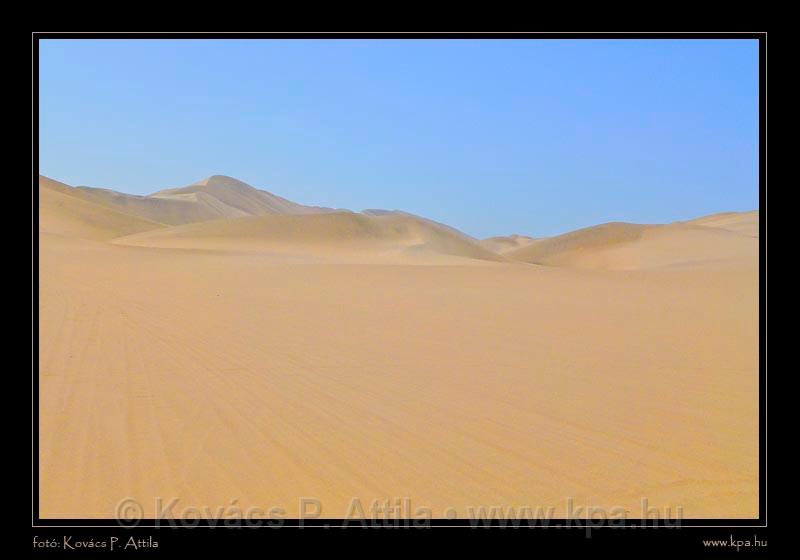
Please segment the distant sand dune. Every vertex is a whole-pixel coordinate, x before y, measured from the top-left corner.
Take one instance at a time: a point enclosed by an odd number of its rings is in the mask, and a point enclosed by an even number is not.
[[[201,193],[216,199],[231,208],[235,208],[245,215],[296,214],[322,213],[332,211],[331,209],[304,205],[293,202],[273,194],[253,187],[241,181],[230,177],[219,175],[215,175],[187,187],[163,190],[149,196],[164,199],[189,194]]]
[[[509,236],[498,236],[486,238],[478,242],[484,247],[497,253],[502,254],[527,246],[539,240],[540,239],[522,235],[514,234]]]
[[[99,203],[129,214],[169,225],[176,225],[204,221],[226,217],[237,217],[246,215],[245,213],[202,193],[196,193],[192,195],[164,197],[129,195],[110,190],[83,187],[79,187],[86,197]]]
[[[40,177],[39,184],[39,212],[40,232],[79,237],[88,239],[105,240],[134,233],[161,228],[161,224],[109,208],[86,199],[75,189],[51,179]]]
[[[163,230],[128,236],[115,240],[116,244],[167,248],[286,252],[291,253],[384,253],[412,257],[416,254],[438,254],[501,262],[503,258],[450,230],[411,216],[390,214],[377,216],[341,212],[337,213],[299,215],[278,215],[218,220],[168,228]]]
[[[525,247],[505,253],[508,258],[530,263],[564,267],[618,270],[694,265],[742,259],[756,261],[758,254],[758,239],[749,235],[755,222],[756,237],[758,219],[757,212],[744,215],[727,215],[723,218],[711,217],[665,225],[645,225],[615,222],[590,227],[534,242]]]
[[[319,256],[382,257],[429,261],[449,257],[488,261],[504,261],[503,257],[482,247],[472,238],[449,226],[404,212],[372,210],[365,214],[300,205],[228,177],[214,176],[189,187],[161,191],[149,196],[128,195],[105,189],[73,187],[40,176],[40,230],[49,233],[65,233],[89,239],[113,240],[118,245],[242,252],[249,251]]]
[[[616,246],[639,240],[646,229],[652,226],[615,222],[589,227],[564,234],[543,239],[507,253],[508,258],[536,264],[563,266],[573,266],[580,265],[587,254],[594,254],[605,251]]]
[[[732,212],[720,213],[706,216],[685,222],[685,223],[695,225],[722,229],[754,237],[759,237],[759,211],[751,211],[749,212]]]
[[[86,187],[78,187],[86,197],[130,214],[169,225],[176,225],[225,218],[278,214],[302,214],[326,212],[332,210],[298,204],[253,187],[230,177],[216,175],[186,187],[162,190],[147,196],[130,195],[111,190]]]

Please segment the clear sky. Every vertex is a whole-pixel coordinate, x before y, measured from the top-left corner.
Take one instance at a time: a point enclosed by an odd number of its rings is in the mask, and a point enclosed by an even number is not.
[[[213,174],[229,175],[298,202],[360,210],[366,208],[400,209],[442,221],[477,237],[515,233],[549,235],[608,221],[667,222],[722,211],[758,208],[758,45],[756,40],[199,40],[43,40],[40,45],[40,173],[69,184],[106,187],[137,194],[186,185]]]

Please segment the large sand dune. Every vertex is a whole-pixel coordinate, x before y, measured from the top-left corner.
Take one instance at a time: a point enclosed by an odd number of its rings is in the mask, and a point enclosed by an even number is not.
[[[164,227],[163,225],[140,217],[130,215],[88,200],[77,190],[59,182],[39,176],[39,213],[40,231],[50,234],[68,235],[82,238],[106,240],[130,234]]]
[[[331,211],[330,209],[307,206],[295,203],[227,176],[215,175],[186,187],[162,190],[147,196],[129,195],[112,190],[86,187],[79,187],[85,196],[97,202],[139,217],[169,225],[176,225],[223,218],[277,214],[304,214]]]
[[[277,215],[218,220],[176,227],[124,237],[116,240],[116,244],[191,249],[207,249],[237,251],[265,251],[275,253],[302,254],[322,256],[332,255],[358,257],[407,257],[441,255],[499,261],[502,257],[447,229],[408,215],[391,214],[374,216],[342,212],[335,213],[296,215]]]
[[[721,213],[690,220],[685,223],[689,224],[722,229],[754,237],[759,237],[759,215],[758,211],[751,211],[749,212],[729,212]]]
[[[731,260],[756,261],[758,253],[758,212],[737,214],[733,213],[664,225],[646,225],[626,223],[607,223],[532,242],[525,247],[504,253],[508,258],[529,263],[578,268],[614,269],[618,270],[697,265],[703,265]]]
[[[697,224],[651,227],[606,226],[589,233],[590,241],[557,240],[549,255],[627,247],[640,259],[635,270],[597,270],[506,261],[454,232],[405,215],[318,214],[264,214],[165,227],[114,203],[91,202],[65,185],[40,185],[39,292],[40,515],[44,518],[111,518],[120,499],[135,498],[149,517],[177,497],[176,516],[189,506],[213,514],[234,504],[240,509],[281,507],[288,518],[298,516],[301,496],[320,499],[323,517],[343,517],[356,496],[367,510],[372,501],[408,497],[413,507],[427,506],[435,517],[473,515],[469,507],[553,507],[555,516],[565,516],[570,498],[575,507],[623,508],[640,518],[643,498],[662,515],[680,506],[684,517],[748,518],[758,515],[758,285],[757,240],[739,232]],[[350,256],[429,251],[436,266],[421,266],[413,259],[386,262]],[[688,246],[693,266],[650,266],[645,251],[684,263]],[[326,256],[326,260],[280,258],[286,251]],[[742,251],[739,240],[756,245]]]
[[[227,176],[215,175],[187,187],[159,191],[150,196],[162,199],[175,198],[188,195],[204,194],[216,199],[229,207],[234,208],[247,215],[290,214],[307,214],[333,211],[332,209],[298,204],[263,190],[257,189],[239,180]]]

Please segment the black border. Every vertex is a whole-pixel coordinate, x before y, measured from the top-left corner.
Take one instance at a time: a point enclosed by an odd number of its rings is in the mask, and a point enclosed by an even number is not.
[[[306,32],[270,33],[224,32],[199,33],[153,32],[68,33],[58,32],[32,32],[32,333],[32,531],[41,534],[55,528],[75,528],[82,534],[103,528],[123,529],[131,534],[158,532],[161,539],[164,532],[175,533],[175,529],[162,519],[160,528],[152,528],[157,522],[153,519],[142,519],[135,529],[124,527],[114,519],[43,519],[39,517],[38,407],[39,393],[38,370],[38,188],[39,154],[38,150],[39,116],[39,41],[45,39],[336,39],[430,39],[447,40],[470,39],[519,39],[536,40],[559,39],[706,39],[744,39],[757,40],[759,44],[759,200],[760,222],[759,285],[759,343],[759,517],[754,519],[683,519],[680,528],[705,528],[716,535],[721,528],[762,528],[762,536],[767,525],[767,344],[766,329],[767,307],[766,287],[767,227],[767,128],[766,117],[767,81],[766,32],[743,32],[699,33],[683,32],[587,33],[457,32],[453,33],[431,32],[379,32],[375,33],[357,32],[335,33]],[[659,532],[660,536],[677,533],[668,521],[612,520],[608,526],[592,524],[592,530],[613,528],[642,529],[637,535],[660,528],[673,530]],[[563,535],[587,530],[575,520],[550,519],[547,526],[521,524],[520,528],[539,528],[538,534],[553,534],[549,529],[565,528]],[[342,527],[346,519],[315,519],[311,520],[284,520],[283,527]],[[214,534],[229,533],[222,522],[202,520],[191,536],[199,537],[210,534],[202,529],[215,529]],[[428,521],[430,527],[475,527],[468,519],[436,519]],[[497,520],[480,524],[481,528],[500,528],[504,525]],[[347,527],[362,527],[359,521],[347,520]],[[260,529],[272,528],[265,524]]]

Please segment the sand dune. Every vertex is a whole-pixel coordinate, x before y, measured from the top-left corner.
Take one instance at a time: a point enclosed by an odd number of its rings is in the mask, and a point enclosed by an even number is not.
[[[226,176],[216,175],[186,187],[162,190],[147,196],[131,195],[111,190],[86,187],[79,187],[86,197],[94,201],[130,214],[150,220],[170,225],[175,225],[226,218],[275,214],[302,214],[326,212],[331,209],[300,205]]]
[[[131,195],[117,192],[112,190],[84,187],[79,187],[84,196],[98,203],[132,215],[159,222],[168,225],[176,225],[204,221],[226,217],[235,217],[247,215],[244,212],[229,206],[212,197],[201,193],[192,195],[169,197],[158,197]]]
[[[511,259],[538,264],[565,266],[579,266],[587,256],[605,252],[614,247],[639,240],[647,229],[653,226],[616,222],[612,222],[582,229],[556,236],[550,237],[515,250],[510,251],[506,254]]]
[[[527,246],[541,239],[522,235],[514,234],[509,236],[498,236],[486,238],[479,242],[481,245],[490,250],[501,254]]]
[[[508,258],[531,263],[565,267],[622,270],[694,265],[744,259],[755,263],[758,256],[758,239],[740,232],[751,232],[754,220],[757,232],[758,214],[749,213],[745,217],[706,218],[666,225],[647,225],[624,223],[608,223],[541,240],[522,248],[504,253]]]
[[[126,214],[85,199],[79,191],[62,183],[40,176],[39,181],[39,228],[41,232],[52,234],[67,235],[91,239],[106,240],[125,235],[161,228],[163,225],[138,217]]]
[[[324,257],[332,256],[372,260],[376,257],[410,259],[428,261],[444,256],[502,262],[502,257],[482,247],[471,237],[449,226],[401,211],[370,210],[363,214],[300,205],[224,176],[214,176],[189,187],[163,191],[147,196],[129,195],[110,190],[82,187],[74,188],[41,176],[40,183],[48,192],[41,197],[40,228],[43,232],[68,233],[91,239],[114,239],[114,244],[167,248],[233,251],[251,251]],[[160,223],[141,217],[159,218]],[[164,224],[181,224],[169,227]]]
[[[298,214],[321,213],[333,211],[332,209],[298,204],[263,190],[257,189],[243,182],[228,176],[215,175],[187,187],[159,191],[150,196],[156,198],[165,199],[176,198],[187,195],[204,194],[217,200],[230,207],[238,210],[245,215],[292,214]]]
[[[365,209],[360,213],[370,216],[392,216],[407,217],[417,221],[422,221],[438,229],[444,229],[461,238],[480,244],[479,240],[452,226],[421,216],[403,211],[397,210]]]
[[[193,249],[204,249],[328,255],[332,254],[404,256],[408,257],[438,254],[500,262],[501,257],[449,229],[436,226],[431,222],[407,215],[392,214],[372,216],[346,212],[334,213],[299,215],[278,215],[218,220],[169,228],[120,238],[114,242],[123,245]]]
[[[751,211],[749,212],[734,212],[720,213],[707,216],[684,222],[688,224],[722,229],[754,237],[759,237],[759,211]]]
[[[164,217],[186,218],[175,204],[223,204],[219,212],[265,212],[168,227],[140,217],[141,205],[116,202],[44,178],[40,180],[39,296],[39,505],[42,518],[109,518],[122,498],[136,498],[147,518],[175,497],[177,517],[188,507],[215,513],[235,503],[240,510],[282,508],[286,517],[298,517],[301,496],[320,500],[322,517],[344,517],[355,497],[368,509],[373,500],[410,499],[412,507],[428,507],[434,517],[471,517],[479,507],[549,507],[561,518],[569,507],[623,508],[640,518],[643,499],[662,516],[681,507],[683,518],[750,518],[758,515],[758,240],[747,235],[754,216],[722,217],[666,226],[608,224],[541,241],[509,253],[564,266],[535,266],[496,255],[458,231],[402,213],[302,213],[279,203],[262,208],[263,198],[235,184],[231,196],[206,188],[144,196]],[[403,255],[395,261],[373,259],[382,254]],[[637,268],[611,272],[586,268]],[[286,254],[320,256],[290,260]]]

